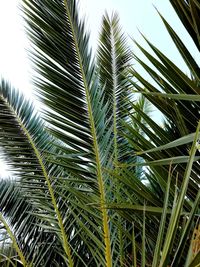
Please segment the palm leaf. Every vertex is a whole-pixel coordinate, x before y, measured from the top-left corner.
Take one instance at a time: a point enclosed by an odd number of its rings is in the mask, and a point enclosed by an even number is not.
[[[98,67],[100,83],[102,88],[104,88],[105,101],[108,101],[109,105],[109,111],[108,116],[111,121],[113,129],[113,146],[114,152],[113,152],[116,163],[119,159],[120,152],[118,152],[119,146],[119,133],[121,125],[121,120],[127,118],[127,111],[130,109],[129,100],[131,96],[130,89],[130,84],[127,79],[127,70],[129,66],[130,62],[131,54],[126,42],[126,39],[124,35],[121,31],[119,24],[119,16],[114,12],[110,18],[106,12],[102,19],[102,27],[99,39],[99,46],[97,51]]]
[[[194,133],[196,123],[199,118],[198,114],[199,106],[198,102],[194,101],[195,94],[197,101],[199,93],[198,65],[191,56],[186,48],[183,44],[178,36],[169,25],[165,19],[161,16],[162,19],[167,29],[188,66],[191,69],[192,77],[189,77],[184,73],[158,49],[144,37],[156,56],[153,55],[136,42],[139,48],[154,66],[154,70],[136,56],[135,57],[142,66],[151,76],[156,83],[156,85],[143,78],[137,71],[133,70],[131,72],[140,82],[141,84],[132,83],[138,91],[142,92],[166,117],[166,121],[164,124],[164,129],[155,126],[151,119],[146,117],[144,113],[142,115],[149,124],[154,127],[152,132],[146,127],[140,123],[133,117],[134,121],[136,121],[138,125],[147,135],[150,140],[149,142],[140,136],[138,142],[133,146],[136,151],[140,150],[148,144],[148,149],[144,150],[148,153],[140,155],[146,159],[146,161],[158,164],[166,163],[169,158],[168,165],[171,158],[181,162],[182,159],[187,161],[187,157],[189,146],[184,144],[178,147],[178,141],[186,138]],[[194,182],[190,180],[188,193],[194,201],[195,197],[193,199],[193,190],[198,191],[196,186],[199,182],[197,172],[198,174],[198,163],[194,163],[193,168],[192,177],[194,177]],[[187,3],[181,4],[181,1],[172,1],[176,5],[185,6],[188,12],[188,9]],[[184,168],[182,164],[178,165],[179,172],[183,174]],[[133,108],[140,112],[134,105]],[[133,130],[134,135],[138,133]],[[156,134],[160,138],[154,137]],[[129,143],[131,138],[129,136]],[[198,161],[198,154],[196,158]],[[154,147],[159,147],[158,149]]]
[[[170,2],[179,17],[181,21],[193,40],[198,49],[200,50],[199,36],[198,23],[199,17],[199,13],[200,7],[198,1],[194,0],[181,2],[183,1],[180,0],[170,0]]]
[[[13,188],[12,184],[11,186],[7,184],[6,185],[6,190],[5,190],[0,191],[4,193],[4,194],[3,198],[1,195],[1,202],[0,222],[4,225],[5,229],[9,236],[11,240],[12,245],[15,250],[18,254],[20,260],[23,265],[28,267],[29,265],[24,252],[22,248],[21,247],[22,244],[19,244],[19,239],[18,241],[16,229],[13,230],[13,226],[12,225],[13,221],[11,221],[8,219],[7,219],[5,215],[6,215],[7,207],[10,203],[5,203],[8,205],[5,205],[4,201],[8,199],[7,198],[6,194],[8,194],[12,195],[12,198],[15,198],[15,194],[13,194]],[[21,205],[20,200],[18,200],[13,207],[15,210],[15,214],[21,207]],[[5,187],[2,188],[2,185],[0,189],[4,189]],[[13,212],[11,218],[13,219]],[[19,227],[18,230],[20,230]],[[8,209],[11,210],[13,209]],[[5,253],[4,256],[5,258]],[[16,204],[17,202],[17,206]]]
[[[177,226],[176,226],[180,217],[180,214],[183,207],[183,204],[187,189],[190,178],[191,171],[194,158],[196,151],[196,143],[197,141],[200,128],[200,124],[199,122],[196,132],[193,143],[191,149],[190,157],[186,167],[184,179],[184,181],[182,185],[181,192],[178,200],[173,214],[172,214],[168,230],[166,235],[165,242],[163,246],[163,251],[160,262],[160,266],[167,266],[166,262],[168,261],[167,259],[169,251],[169,247],[170,247],[174,238],[175,233],[177,230]],[[195,210],[194,208],[192,212],[191,216]]]
[[[1,132],[1,140],[0,144],[3,148],[3,153],[9,156],[9,164],[11,168],[21,180],[22,188],[25,187],[28,179],[30,186],[30,192],[33,199],[34,195],[34,191],[31,187],[31,179],[35,183],[33,187],[34,189],[36,184],[38,184],[38,190],[36,190],[36,196],[41,198],[44,203],[45,197],[44,190],[49,191],[49,198],[52,202],[52,206],[49,208],[52,213],[52,217],[56,215],[61,232],[61,240],[63,237],[63,246],[70,262],[70,255],[68,242],[64,231],[62,222],[52,187],[52,183],[49,177],[48,172],[53,169],[50,165],[45,167],[44,159],[41,153],[45,149],[47,149],[47,144],[52,141],[50,137],[43,129],[43,125],[35,113],[34,116],[34,107],[30,102],[26,102],[23,97],[6,83],[3,80],[0,88],[1,98],[1,120],[0,124]],[[51,170],[47,170],[48,167]],[[46,199],[46,204],[48,203]]]
[[[56,1],[52,2],[46,1],[28,1],[24,0],[24,11],[27,17],[28,31],[32,41],[35,45],[35,49],[32,55],[37,70],[40,74],[35,83],[40,98],[49,109],[45,111],[45,118],[49,125],[49,129],[54,136],[65,143],[69,147],[63,146],[63,149],[68,153],[69,148],[73,148],[78,155],[85,152],[77,170],[78,175],[82,174],[85,179],[85,172],[89,160],[90,177],[98,183],[99,196],[102,218],[102,222],[105,250],[105,255],[107,266],[111,266],[110,238],[107,211],[103,208],[106,198],[105,188],[104,184],[106,179],[102,169],[108,160],[107,156],[109,153],[110,131],[105,129],[106,106],[103,107],[103,101],[99,92],[97,80],[95,77],[95,69],[91,59],[91,55],[88,51],[88,37],[84,29],[84,24],[79,20],[77,10],[76,1]],[[77,169],[77,164],[70,161],[71,166]],[[83,171],[80,170],[80,165],[83,166]],[[63,159],[67,163],[67,158]],[[67,165],[64,170],[68,170]]]

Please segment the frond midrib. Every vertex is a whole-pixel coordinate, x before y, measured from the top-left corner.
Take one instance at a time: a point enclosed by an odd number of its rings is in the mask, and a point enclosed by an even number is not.
[[[21,119],[10,104],[3,98],[4,102],[7,106],[9,110],[13,113],[22,131],[27,138],[32,148],[40,166],[44,177],[46,181],[48,190],[50,194],[51,198],[51,201],[57,217],[58,223],[59,226],[61,231],[63,242],[63,247],[68,258],[69,264],[70,267],[73,267],[73,262],[70,249],[70,244],[69,246],[68,240],[64,227],[62,220],[62,218],[58,208],[57,205],[52,186],[45,167],[41,156],[40,153],[31,137],[31,136],[23,123]]]
[[[18,254],[21,261],[24,267],[28,267],[29,266],[24,256],[22,251],[18,245],[17,241],[14,234],[13,234],[12,230],[6,221],[1,211],[0,213],[0,220],[3,224],[12,241],[13,246]]]
[[[111,57],[112,61],[111,63],[112,67],[113,83],[113,125],[114,143],[114,164],[117,165],[118,157],[118,145],[117,140],[118,136],[117,125],[117,98],[116,96],[118,84],[117,73],[117,68],[116,55],[115,44],[115,40],[114,31],[112,25],[111,26],[111,47]]]
[[[103,179],[102,168],[100,158],[99,146],[98,145],[97,136],[94,118],[93,116],[92,109],[91,100],[88,86],[84,70],[81,56],[78,43],[71,16],[68,6],[67,0],[64,1],[65,4],[65,8],[69,19],[69,21],[71,28],[75,46],[78,60],[85,90],[87,106],[88,110],[88,114],[93,142],[95,158],[96,158],[96,168],[100,194],[100,204],[103,220],[104,237],[105,245],[106,249],[105,254],[106,259],[107,267],[111,267],[112,266],[111,257],[111,251],[110,236],[108,222],[108,217],[106,209],[104,207],[106,201],[105,194],[104,183]]]

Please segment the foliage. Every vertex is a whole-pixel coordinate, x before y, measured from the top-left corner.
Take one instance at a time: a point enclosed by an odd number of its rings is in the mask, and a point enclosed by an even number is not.
[[[150,62],[154,65],[154,69],[144,62],[135,54],[134,57],[152,77],[152,82],[142,77],[132,66],[132,54],[120,27],[118,15],[114,13],[110,18],[107,13],[103,18],[96,59],[93,59],[88,45],[89,37],[85,30],[84,22],[79,19],[76,0],[23,0],[24,17],[27,23],[27,32],[35,49],[30,53],[37,74],[34,78],[34,87],[43,110],[37,114],[33,104],[29,101],[8,83],[2,80],[0,86],[0,140],[1,156],[11,169],[11,177],[0,182],[0,258],[1,266],[22,266],[26,267],[55,266],[130,266],[153,267],[182,266],[191,267],[200,265],[199,220],[199,202],[200,198],[199,183],[199,146],[198,142],[200,133],[199,112],[199,97],[200,73],[199,68],[186,46],[165,19],[160,15],[162,20],[191,73],[190,77],[184,73],[160,51],[146,39],[155,56],[136,43]],[[170,0],[171,3],[194,42],[199,50],[199,21],[200,5],[197,0]],[[149,103],[155,106],[165,117],[162,127],[152,119],[149,112]],[[134,95],[136,91],[143,95],[137,101]]]

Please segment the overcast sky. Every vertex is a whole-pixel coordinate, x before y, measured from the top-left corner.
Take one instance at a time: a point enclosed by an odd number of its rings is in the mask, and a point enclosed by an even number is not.
[[[138,29],[144,33],[146,37],[155,44],[186,72],[187,70],[179,56],[162,23],[153,5],[154,4],[180,35],[180,36],[191,48],[191,50],[195,58],[197,58],[197,52],[194,53],[194,48],[192,43],[178,19],[168,0],[142,0],[138,1],[134,0],[80,0],[80,14],[85,17],[87,22],[87,27],[91,34],[91,44],[94,50],[97,45],[98,34],[99,34],[102,15],[106,10],[110,13],[116,10],[119,14],[122,27],[125,33],[131,38],[133,38],[145,45],[138,31]],[[19,10],[17,6],[20,0],[4,0],[0,2],[0,34],[1,38],[0,47],[0,75],[10,80],[14,85],[22,90],[27,94],[30,90],[31,86],[29,80],[29,74],[30,68],[25,50],[28,48],[28,43],[23,28]],[[134,52],[139,53],[134,46],[133,47]],[[133,41],[129,40],[130,45],[133,46]]]
[[[116,10],[119,14],[122,27],[127,36],[135,39],[145,46],[145,44],[140,35],[138,29],[163,52],[169,56],[174,62],[186,72],[187,70],[175,47],[167,33],[153,5],[154,4],[163,15],[170,23],[185,43],[191,48],[191,52],[195,59],[199,62],[198,53],[195,49],[193,44],[177,17],[168,0],[91,0],[80,0],[80,10],[81,16],[85,17],[87,22],[87,27],[91,34],[91,45],[95,51],[97,44],[97,40],[101,22],[102,15],[106,10],[110,13]],[[12,83],[26,94],[29,95],[31,90],[31,85],[29,79],[30,66],[27,58],[26,49],[28,49],[28,42],[24,32],[19,10],[18,6],[19,0],[0,0],[0,76],[1,76],[11,81]],[[133,45],[133,42],[129,38],[129,43],[133,47],[133,51],[138,53],[137,49]]]

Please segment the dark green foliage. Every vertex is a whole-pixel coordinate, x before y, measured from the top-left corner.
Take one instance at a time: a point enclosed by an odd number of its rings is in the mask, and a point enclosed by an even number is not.
[[[133,56],[150,75],[153,81],[146,79],[131,66],[133,59],[125,37],[119,25],[119,17],[115,14],[103,16],[96,61],[92,57],[88,44],[89,36],[85,30],[84,22],[79,19],[76,0],[23,0],[23,10],[27,25],[27,31],[34,48],[30,55],[37,73],[33,79],[35,89],[43,110],[38,114],[35,110],[34,105],[4,80],[0,85],[0,156],[10,168],[12,177],[0,181],[0,266],[49,267],[81,266],[90,267],[102,266],[111,267],[147,266],[158,267],[177,266],[194,267],[199,265],[199,202],[200,198],[199,183],[199,128],[200,74],[199,67],[183,42],[164,18],[159,15],[190,71],[190,77],[184,73],[150,42],[146,40],[155,55],[146,50],[136,42],[139,48],[153,65],[154,69],[144,62],[136,55]],[[173,7],[199,50],[199,20],[200,5],[197,0],[171,0]],[[162,126],[151,118],[151,105],[156,107],[163,115]],[[135,97],[134,91],[142,94],[140,98]]]

